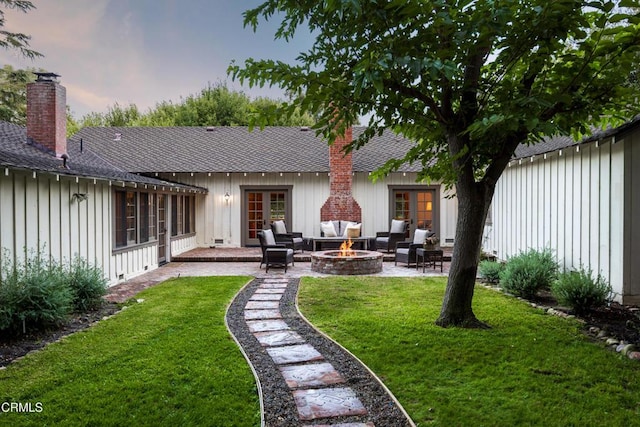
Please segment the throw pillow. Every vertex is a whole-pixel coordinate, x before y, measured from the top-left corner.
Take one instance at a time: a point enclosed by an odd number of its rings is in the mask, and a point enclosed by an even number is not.
[[[280,220],[273,222],[273,230],[275,234],[286,234],[287,232],[286,227],[284,221]]]
[[[413,243],[422,245],[430,231],[426,229],[416,229],[414,233],[414,238]]]
[[[355,238],[360,237],[361,231],[361,224],[356,224],[347,228],[347,237],[350,238]]]
[[[401,220],[397,220],[393,219],[391,223],[390,233],[403,233],[405,229],[405,222]]]
[[[276,245],[275,237],[274,236],[273,231],[269,229],[270,230],[263,230],[265,245],[269,246]]]
[[[344,225],[343,237],[348,237],[348,230],[349,228],[354,226],[358,224],[354,222],[347,221],[345,227]]]
[[[325,222],[321,222],[321,230],[325,238],[326,237],[336,237],[337,235],[333,222],[329,221]]]

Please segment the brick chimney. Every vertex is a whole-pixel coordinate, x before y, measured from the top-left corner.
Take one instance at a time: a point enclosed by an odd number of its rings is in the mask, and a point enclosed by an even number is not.
[[[352,141],[352,129],[350,126],[345,132],[344,137],[338,137],[333,144],[329,147],[330,179],[330,193],[329,197],[321,208],[321,221],[340,220],[349,220],[361,222],[361,209],[357,201],[353,198],[352,191],[353,166],[352,161],[352,153],[345,155],[343,148]]]
[[[56,73],[36,73],[37,81],[27,84],[27,135],[29,143],[38,145],[58,157],[67,154],[66,119],[66,89],[58,83]]]

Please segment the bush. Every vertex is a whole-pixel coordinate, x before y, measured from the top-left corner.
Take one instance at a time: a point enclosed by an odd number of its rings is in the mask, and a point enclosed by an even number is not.
[[[550,249],[539,251],[531,248],[528,252],[524,252],[514,257],[510,258],[500,275],[500,282],[502,287],[507,291],[515,295],[525,298],[533,298],[541,289],[549,289],[557,276],[558,269],[558,265]]]
[[[68,286],[64,272],[58,264],[51,262],[45,262],[40,255],[31,253],[24,265],[13,265],[6,260],[2,263],[8,273],[0,279],[0,330],[6,330],[12,332],[29,329],[36,329],[59,324],[64,321],[70,311],[72,299],[72,292]]]
[[[492,283],[498,283],[500,279],[500,274],[504,268],[505,264],[499,262],[487,260],[484,260],[479,263],[478,267],[478,271],[480,278],[487,282]]]
[[[85,260],[80,257],[76,257],[70,266],[68,274],[69,285],[73,295],[73,306],[76,311],[83,312],[96,309],[100,307],[102,303],[102,298],[106,293],[107,286],[107,281],[104,277],[102,272],[98,267],[92,266]]]
[[[577,314],[581,314],[586,312],[593,308],[604,306],[611,292],[611,287],[604,277],[599,274],[594,279],[591,270],[580,267],[579,271],[573,271],[562,273],[552,286],[552,293],[560,304],[572,307]]]
[[[42,259],[43,250],[38,254],[30,253],[24,264],[13,263],[6,253],[3,257],[0,279],[0,331],[15,333],[28,329],[37,329],[62,323],[73,309],[80,312],[85,312],[99,307],[106,292],[106,280],[99,268],[91,266],[82,258],[76,257],[67,269],[57,263]]]

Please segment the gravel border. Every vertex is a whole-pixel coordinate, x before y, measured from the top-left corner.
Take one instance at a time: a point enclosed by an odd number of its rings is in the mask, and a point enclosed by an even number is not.
[[[346,381],[346,386],[351,387],[356,393],[368,412],[368,416],[352,416],[327,418],[305,422],[304,425],[313,425],[326,424],[329,420],[333,423],[363,422],[372,422],[379,427],[404,427],[414,425],[387,390],[367,368],[347,351],[317,331],[300,316],[296,306],[296,297],[300,279],[289,279],[289,283],[280,302],[280,311],[287,324],[318,351],[342,374]],[[259,278],[253,280],[238,293],[228,308],[226,319],[229,329],[242,348],[259,379],[258,383],[261,388],[263,419],[266,426],[297,426],[301,425],[291,389],[287,385],[276,365],[266,351],[249,330],[244,317],[244,307],[264,279]],[[336,387],[345,386],[337,383]]]

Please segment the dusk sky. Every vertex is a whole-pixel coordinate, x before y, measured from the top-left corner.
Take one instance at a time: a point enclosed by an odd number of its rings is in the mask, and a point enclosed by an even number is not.
[[[208,84],[226,81],[232,89],[245,91],[250,97],[263,96],[282,99],[283,93],[278,89],[244,87],[227,77],[226,70],[232,60],[243,63],[246,58],[278,59],[292,62],[299,53],[311,45],[313,39],[306,33],[302,33],[292,42],[274,41],[274,33],[279,21],[275,19],[259,27],[255,34],[251,28],[244,28],[242,12],[262,3],[258,0],[31,0],[37,8],[27,13],[7,11],[5,29],[31,35],[31,48],[42,53],[45,57],[32,60],[22,58],[14,52],[0,50],[0,65],[9,64],[17,68],[36,67],[61,75],[60,81],[67,89],[67,103],[77,119],[91,111],[104,112],[117,102],[121,105],[136,104],[143,112],[162,101],[179,102],[180,98],[197,93]]]

